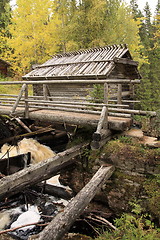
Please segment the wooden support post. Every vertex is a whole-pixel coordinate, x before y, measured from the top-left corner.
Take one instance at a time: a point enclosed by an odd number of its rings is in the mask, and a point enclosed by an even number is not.
[[[102,166],[96,173],[92,178],[88,184],[77,194],[75,198],[72,199],[64,209],[64,211],[58,214],[57,215],[51,222],[40,234],[31,237],[28,239],[41,240],[58,240],[62,239],[63,235],[67,232],[74,222],[82,213],[86,207],[100,189],[107,179],[111,176],[114,171],[115,168],[112,166],[107,166],[109,167]]]
[[[117,97],[117,104],[122,104],[122,84],[118,84],[118,88]]]
[[[43,94],[44,100],[48,100],[47,86],[46,84],[43,84]]]
[[[46,86],[48,98],[51,102],[52,101],[51,94],[49,88],[49,86],[47,84]]]
[[[83,151],[84,147],[88,146],[88,144],[84,144],[82,145],[78,145],[56,155],[56,156],[37,164],[31,166],[31,167],[27,168],[9,176],[5,177],[0,180],[0,200],[6,197],[8,197],[17,193],[21,191],[25,188],[36,184],[51,177],[55,175],[62,169],[74,162],[74,157],[78,155]]]
[[[134,84],[131,83],[129,86],[130,95],[130,99],[133,100],[134,100]],[[134,103],[131,103],[130,106],[131,109],[134,109]]]
[[[106,124],[106,117],[107,113],[106,115],[107,109],[107,107],[105,106],[103,106],[102,110],[98,124],[97,128],[96,133],[100,134],[102,129],[104,125],[105,122]]]
[[[24,99],[25,103],[25,118],[29,118],[29,104],[27,100],[28,100],[28,85],[26,85],[25,90],[25,101]]]
[[[109,98],[108,94],[109,96],[108,91],[108,83],[104,83],[104,104],[108,104],[108,96]]]
[[[91,148],[93,149],[97,149],[104,145],[106,142],[111,133],[109,129],[108,128],[108,100],[109,94],[108,83],[106,83],[108,82],[104,83],[104,102],[105,106],[103,106],[100,117],[97,128],[96,132],[94,132],[93,136],[93,140],[91,144]]]
[[[106,122],[106,118],[108,118],[108,114],[108,110],[106,106],[103,106],[100,118],[98,124],[96,132],[93,133],[93,140],[91,144],[92,149],[97,149],[102,146],[106,143],[107,139],[111,134],[111,132],[108,128],[108,119],[107,120]],[[107,126],[106,127],[106,123],[107,121]],[[102,145],[102,140],[103,140],[103,144]],[[103,135],[103,139],[102,138]],[[100,142],[101,140],[101,144]]]
[[[108,83],[104,83],[104,104],[106,104],[105,119],[103,126],[104,129],[108,129],[108,109],[107,105],[108,105],[109,92]]]
[[[14,113],[18,105],[20,100],[22,97],[24,93],[26,88],[26,84],[23,84],[19,94],[12,108],[11,113],[12,115]]]

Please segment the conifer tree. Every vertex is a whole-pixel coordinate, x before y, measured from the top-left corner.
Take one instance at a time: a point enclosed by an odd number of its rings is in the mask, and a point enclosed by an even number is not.
[[[6,39],[10,37],[10,33],[8,27],[8,26],[10,23],[11,13],[10,0],[1,0],[0,3],[0,44],[1,42],[0,47],[0,55],[1,57],[5,57],[7,49],[8,49],[7,42],[7,40]]]
[[[144,54],[148,57],[148,63],[143,64],[140,69],[143,78],[142,78],[140,87],[139,87],[137,92],[139,97],[141,101],[141,107],[146,110],[155,110],[160,108],[160,78],[159,80],[160,72],[159,68],[160,48],[160,41],[158,36],[159,32],[159,27],[158,21],[159,23],[159,16],[158,18],[159,13],[158,6],[160,4],[157,4],[157,8],[155,19],[153,24],[151,20],[151,12],[148,3],[146,3],[146,5],[144,9],[144,17],[143,22],[140,33],[142,43],[144,47],[144,51],[143,49]]]

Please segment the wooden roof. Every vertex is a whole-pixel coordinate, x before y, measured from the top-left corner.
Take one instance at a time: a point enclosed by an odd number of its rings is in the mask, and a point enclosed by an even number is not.
[[[102,47],[98,48],[83,50],[55,55],[54,57],[43,64],[38,66],[33,70],[22,78],[34,79],[32,78],[43,79],[81,79],[85,78],[100,79],[107,78],[111,72],[115,67],[116,64],[125,64],[133,66],[135,70],[136,74],[136,78],[140,78],[140,75],[137,70],[138,62],[133,61],[129,51],[126,45],[120,44],[122,45],[115,45]]]

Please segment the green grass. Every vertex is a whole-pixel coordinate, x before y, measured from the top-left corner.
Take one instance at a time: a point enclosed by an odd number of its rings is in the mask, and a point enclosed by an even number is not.
[[[15,85],[17,84],[12,85],[14,84],[10,85],[1,85],[0,83],[0,94],[5,94],[18,95],[21,89],[22,85],[19,84]],[[8,78],[10,77],[5,78],[1,76],[0,77],[0,82],[14,81],[17,82],[12,78]],[[33,86],[29,85],[29,95],[32,95],[33,91],[32,92],[32,87]]]

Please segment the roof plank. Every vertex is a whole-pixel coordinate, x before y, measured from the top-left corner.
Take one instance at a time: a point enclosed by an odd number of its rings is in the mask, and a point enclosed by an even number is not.
[[[128,49],[126,45],[122,44],[118,45],[115,45],[96,48],[66,53],[56,55],[51,59],[41,65],[38,66],[33,70],[22,78],[32,79],[34,77],[47,78],[45,77],[56,78],[73,78],[90,77],[92,76],[96,78],[98,77],[104,78],[108,76],[114,68],[116,64],[128,64],[136,68],[137,66],[137,62],[133,61]],[[140,75],[136,69],[134,69],[135,74],[138,79]],[[127,60],[122,58],[128,56]]]

